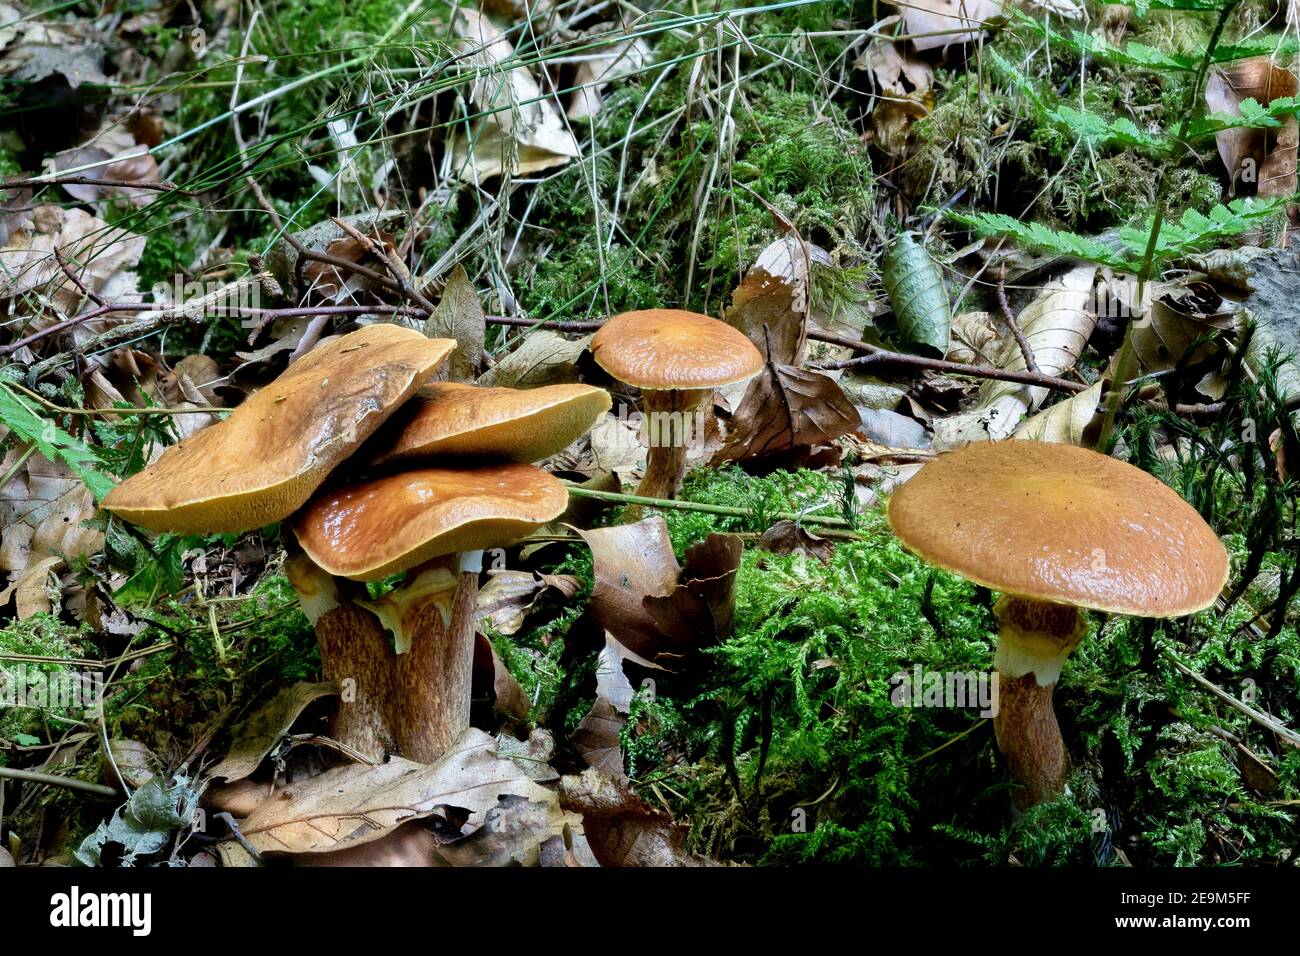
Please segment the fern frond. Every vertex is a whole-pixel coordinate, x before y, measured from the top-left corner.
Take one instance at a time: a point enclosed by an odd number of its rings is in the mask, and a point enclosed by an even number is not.
[[[1125,268],[1129,263],[1127,257],[1097,240],[1071,232],[1055,230],[1036,222],[1024,222],[1003,214],[991,213],[968,214],[949,212],[947,218],[964,225],[983,237],[1008,237],[1023,245],[1044,251],[1085,260],[1119,269]]]
[[[1176,258],[1220,245],[1227,240],[1238,236],[1281,211],[1292,197],[1282,197],[1263,201],[1251,198],[1236,199],[1227,204],[1213,207],[1208,216],[1189,208],[1177,222],[1163,222],[1156,248],[1156,260],[1161,261]],[[1141,227],[1125,227],[1120,230],[1120,237],[1126,248],[1136,255],[1144,255],[1153,223],[1149,219]]]

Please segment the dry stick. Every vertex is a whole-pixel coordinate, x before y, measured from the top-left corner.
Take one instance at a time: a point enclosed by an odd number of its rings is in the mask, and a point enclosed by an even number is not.
[[[625,504],[665,509],[682,510],[721,515],[753,518],[754,514],[748,509],[732,506],[704,504],[673,499],[664,499],[604,491],[569,485],[566,489],[571,496]],[[845,518],[830,516],[819,516],[813,513],[801,513],[783,512],[775,515],[775,519],[821,524],[836,527],[852,527]]]
[[[1260,725],[1280,736],[1292,746],[1300,748],[1300,736],[1272,718],[1233,697],[1183,663],[1168,650],[1162,650],[1162,654],[1178,671],[1191,679],[1199,686],[1220,700],[1243,713]]]
[[[1011,332],[1021,351],[1028,371],[1038,374],[1041,372],[1029,343],[1010,308],[1005,291],[1005,262],[1000,269],[996,289],[997,296],[1003,321]]]
[[[115,788],[74,778],[32,771],[4,767],[0,767],[0,777],[37,784],[47,785],[81,791],[107,797],[119,797],[119,791]]]
[[[332,221],[347,234],[364,245],[370,252],[381,259],[398,285],[401,292],[405,297],[415,302],[419,307],[432,314],[436,307],[432,302],[412,286],[406,278],[400,263],[382,244],[371,239],[351,225],[336,217],[331,217]]]
[[[20,179],[8,179],[0,182],[0,190],[59,185],[79,185],[130,188],[173,193],[183,196],[196,197],[200,195],[198,191],[180,188],[174,182],[168,181],[157,183],[150,183],[91,177],[76,175],[43,177]],[[123,160],[135,157],[122,157]]]

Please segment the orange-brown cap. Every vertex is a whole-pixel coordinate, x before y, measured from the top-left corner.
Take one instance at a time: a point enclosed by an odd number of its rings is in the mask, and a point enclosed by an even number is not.
[[[1004,593],[1109,612],[1151,617],[1172,617],[1193,613],[1211,605],[1228,579],[1228,559],[1224,547],[1200,515],[1168,486],[1133,466],[1089,450],[1063,444],[1012,440],[976,443],[932,460],[890,498],[887,520],[903,543],[923,559],[982,585]]]
[[[362,481],[322,492],[294,518],[293,531],[307,555],[328,573],[357,580],[375,580],[413,567],[435,557],[458,552],[505,546],[561,515],[568,504],[565,485],[544,471],[528,464],[508,462],[465,468],[425,468]]]
[[[309,498],[336,465],[342,462],[421,386],[455,347],[455,340],[426,338],[419,332],[389,324],[369,325],[312,350],[223,420],[172,446],[153,464],[117,486],[104,500],[104,507],[131,522],[153,530],[183,533],[242,532],[285,519]]]
[[[710,389],[744,381],[756,375],[763,367],[762,355],[742,332],[727,324],[706,316],[681,310],[658,309],[623,313],[606,321],[592,338],[590,348],[597,363],[615,379],[644,390]]]
[[[438,456],[488,456],[523,462],[540,461],[559,451],[584,434],[612,404],[605,390],[582,384],[561,384],[533,389],[487,388],[453,382],[440,382],[427,385],[378,432],[366,448],[374,453],[367,464],[378,465],[393,461],[413,461]]]

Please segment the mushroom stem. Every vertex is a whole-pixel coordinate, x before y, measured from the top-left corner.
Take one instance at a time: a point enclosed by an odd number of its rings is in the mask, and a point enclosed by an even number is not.
[[[703,441],[703,434],[697,434],[693,412],[712,392],[708,389],[643,390],[644,410],[643,434],[648,446],[646,471],[637,490],[638,496],[670,499],[675,497],[686,472],[688,446]]]
[[[299,598],[303,610],[314,628],[320,648],[323,678],[340,686],[338,708],[330,724],[330,734],[335,740],[373,760],[382,760],[385,753],[394,750],[394,741],[385,710],[390,697],[394,662],[394,654],[385,630],[376,616],[339,592],[339,582],[304,555],[299,553],[286,562],[286,573]]]
[[[1054,688],[1066,659],[1079,643],[1086,630],[1086,620],[1076,607],[1005,594],[996,604],[994,612],[999,624],[999,639],[995,659],[999,682],[994,727],[998,744],[1019,787],[1013,799],[1021,810],[1056,799],[1063,791],[1066,778],[1065,749],[1052,702]]]
[[[452,569],[456,569],[453,585],[427,594],[424,599],[412,603],[402,616],[403,631],[410,639],[410,651],[397,657],[392,721],[400,754],[414,761],[431,763],[443,754],[470,725],[471,695],[478,585],[482,564],[482,551],[472,551],[435,562],[434,570],[450,583]]]

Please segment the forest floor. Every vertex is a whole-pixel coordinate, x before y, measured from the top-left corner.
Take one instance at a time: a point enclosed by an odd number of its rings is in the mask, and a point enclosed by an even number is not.
[[[766,5],[487,0],[481,8],[424,0],[130,0],[122,4],[0,2],[0,676],[0,864],[234,865],[335,862],[1184,866],[1294,866],[1300,845],[1300,564],[1296,491],[1300,271],[1295,235],[1299,10],[1270,0],[966,1],[964,23],[952,1],[783,0]],[[458,340],[453,377],[514,389],[583,381],[610,390],[613,409],[544,467],[582,490],[563,517],[492,557],[480,591],[473,724],[484,746],[452,775],[458,787],[493,779],[524,800],[463,804],[407,789],[326,739],[338,689],[323,682],[316,636],[285,573],[288,524],[217,536],[146,532],[99,506],[113,487],[268,386],[301,353],[374,321]],[[970,442],[1016,438],[1096,447],[1157,476],[1196,508],[1227,547],[1233,572],[1215,607],[1172,622],[1094,614],[1054,693],[1070,774],[1062,797],[1018,813],[990,721],[974,706],[897,706],[901,675],[989,673],[997,630],[990,593],[911,554],[891,532],[883,506],[930,459]],[[767,358],[758,380],[718,390],[700,415],[677,502],[629,502],[645,467],[636,393],[592,360],[590,335],[609,315],[652,307],[694,310],[740,328]],[[661,629],[615,613],[614,589],[661,602],[721,580],[727,612]],[[304,835],[297,803],[324,772],[346,780],[346,800],[314,808],[334,824]],[[34,697],[70,679],[103,694],[99,708]],[[631,553],[669,590],[636,592]],[[370,814],[366,841],[348,835],[356,813]],[[368,585],[378,602],[401,577]]]

